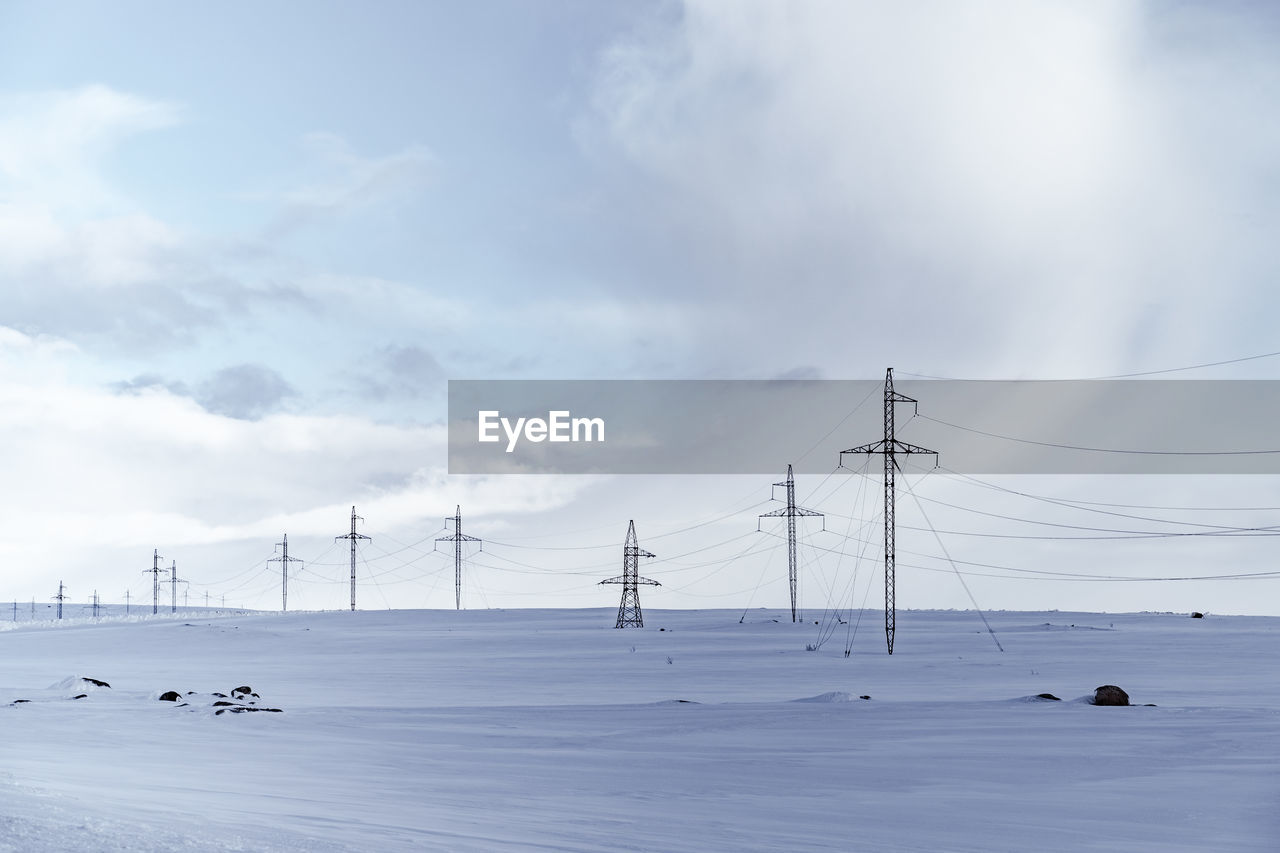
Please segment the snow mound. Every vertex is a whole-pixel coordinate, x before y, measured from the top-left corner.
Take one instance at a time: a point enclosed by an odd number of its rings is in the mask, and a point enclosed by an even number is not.
[[[818,695],[792,700],[793,702],[804,703],[846,703],[858,701],[860,698],[846,692],[838,691],[832,691]]]
[[[77,676],[70,676],[50,686],[47,690],[54,691],[69,691],[77,693],[85,693],[103,688],[111,688],[108,683],[97,679]]]

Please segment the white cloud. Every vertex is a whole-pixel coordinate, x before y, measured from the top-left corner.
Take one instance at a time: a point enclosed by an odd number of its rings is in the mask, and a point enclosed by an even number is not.
[[[534,478],[497,482],[477,478],[450,481],[444,473],[445,427],[380,424],[355,416],[270,415],[252,422],[209,413],[194,401],[157,386],[122,393],[77,381],[75,366],[86,358],[64,344],[0,328],[0,349],[27,355],[0,363],[0,464],[7,476],[1,503],[4,594],[29,595],[28,579],[17,567],[40,564],[42,584],[57,570],[82,593],[89,585],[128,584],[136,579],[102,566],[103,556],[130,552],[139,563],[153,546],[177,555],[180,563],[203,565],[205,576],[220,574],[227,547],[256,542],[268,551],[284,529],[297,538],[333,539],[353,503],[377,530],[389,532],[428,524],[433,530],[457,502],[467,503],[473,512],[526,514],[565,503],[581,488],[570,479]]]
[[[176,105],[117,91],[101,84],[79,88],[0,97],[0,198],[28,206],[82,214],[118,209],[124,201],[102,180],[99,169],[103,157],[128,136],[177,124],[182,112]]]

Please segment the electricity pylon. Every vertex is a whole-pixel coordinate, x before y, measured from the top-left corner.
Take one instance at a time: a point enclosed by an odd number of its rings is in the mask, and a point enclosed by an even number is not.
[[[59,591],[57,595],[53,597],[58,603],[57,606],[57,618],[61,621],[63,610],[63,602],[67,596],[65,595],[63,582],[60,579],[59,586]]]
[[[796,506],[795,499],[795,488],[792,465],[788,464],[786,481],[772,485],[785,487],[787,505],[785,509],[781,509],[760,515],[759,518],[772,517],[786,517],[788,530],[788,557],[792,623],[797,622],[797,557],[796,534],[796,518],[800,516],[823,516],[822,513]]]
[[[300,558],[296,558],[288,556],[288,549],[287,534],[285,532],[282,543],[277,543],[276,547],[281,549],[281,556],[270,558],[267,562],[274,562],[278,561],[282,563],[282,612],[287,612],[287,588],[288,566],[289,562],[303,562]],[[206,590],[206,608],[207,604],[208,594]],[[354,534],[354,522],[352,531]],[[353,593],[353,603],[354,601],[354,591]]]
[[[188,581],[179,579],[176,572],[176,560],[173,560],[170,572],[170,578],[168,582],[171,584],[171,613],[176,613],[177,607],[176,587],[178,583],[190,584]]]
[[[361,539],[370,540],[371,537],[357,533],[356,528],[357,521],[364,521],[362,517],[357,516],[355,506],[353,506],[351,516],[351,532],[335,538],[335,542],[342,539],[350,539],[350,609],[355,612],[356,606],[356,550],[357,540]]]
[[[460,610],[462,579],[462,543],[465,541],[480,542],[479,550],[483,551],[483,544],[480,538],[462,534],[462,519],[459,505],[457,505],[455,517],[446,517],[446,523],[450,521],[454,522],[454,532],[448,536],[437,537],[436,541],[454,541],[455,561],[455,609]]]
[[[908,402],[915,404],[918,410],[918,401],[896,392],[893,386],[892,368],[887,368],[884,386],[884,436],[882,440],[841,451],[839,459],[842,464],[844,454],[859,453],[868,455],[879,454],[883,456],[885,612],[885,627],[888,652],[892,656],[896,623],[895,472],[899,467],[896,457],[900,455],[933,455],[936,463],[938,452],[900,441],[896,439],[894,409],[895,403]]]
[[[638,576],[638,561],[640,557],[653,558],[655,555],[639,547],[633,519],[631,520],[623,549],[623,575],[598,582],[602,584],[621,584],[623,588],[615,629],[629,626],[643,627],[643,619],[638,590],[639,584],[659,586],[659,582]]]
[[[153,615],[158,614],[159,574],[165,570],[159,567],[158,562],[160,558],[158,554],[158,549],[153,550],[153,568],[149,570],[144,570],[143,573],[153,573]]]

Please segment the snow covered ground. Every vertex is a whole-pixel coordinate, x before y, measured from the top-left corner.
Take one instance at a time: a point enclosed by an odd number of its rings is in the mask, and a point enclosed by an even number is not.
[[[867,612],[846,659],[846,624],[816,651],[819,614],[796,626],[778,612],[648,611],[645,629],[615,630],[613,610],[410,611],[168,616],[0,625],[0,851],[340,850],[554,851],[941,850],[1272,851],[1280,848],[1280,618],[1174,614],[988,613],[1005,651],[999,652],[975,613],[900,612],[894,656],[886,656],[877,613]],[[275,713],[217,713],[212,701],[248,684]],[[1103,683],[1120,685],[1143,707],[1097,707],[1078,700]],[[183,693],[187,706],[157,700],[168,689]],[[1062,702],[1027,699],[1044,691]]]

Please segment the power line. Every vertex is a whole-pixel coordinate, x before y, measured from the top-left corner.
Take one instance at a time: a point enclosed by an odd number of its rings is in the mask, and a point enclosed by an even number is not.
[[[1030,445],[1086,452],[1132,455],[1192,457],[1247,456],[1280,454],[1280,449],[1217,451],[1169,451],[1095,447],[1043,441],[1010,436],[955,424],[925,415],[918,415],[923,419],[944,426],[992,438]]]
[[[1034,380],[1038,381],[1096,381],[1133,378],[1189,371],[1211,367],[1222,366],[1280,356],[1280,351],[1266,353],[1178,367],[1073,379],[1047,380]],[[901,371],[907,375],[927,379],[953,381],[985,381],[956,377],[951,377],[907,371]]]

